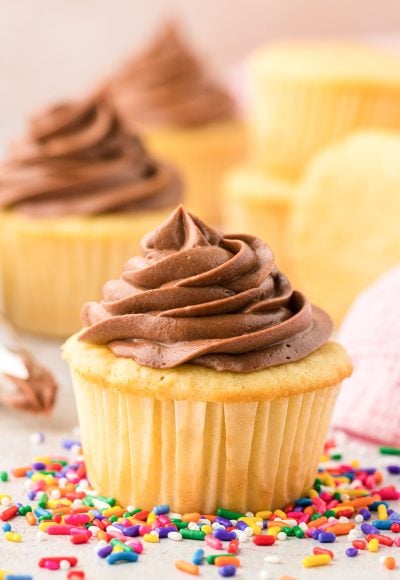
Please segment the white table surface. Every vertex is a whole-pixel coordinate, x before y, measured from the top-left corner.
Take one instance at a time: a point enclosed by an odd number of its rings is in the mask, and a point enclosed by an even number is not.
[[[190,559],[195,550],[204,543],[191,541],[174,542],[163,539],[160,544],[145,544],[145,549],[137,563],[111,566],[96,556],[94,550],[95,540],[84,546],[71,546],[68,538],[53,536],[41,542],[36,539],[36,529],[27,525],[23,518],[18,518],[12,523],[14,530],[22,532],[23,542],[14,544],[5,540],[0,529],[0,570],[6,569],[16,573],[30,574],[37,580],[66,577],[66,573],[61,571],[54,572],[41,570],[37,564],[42,556],[76,556],[79,560],[79,569],[85,570],[87,580],[134,578],[142,580],[177,580],[192,577],[174,569],[175,559]],[[36,354],[50,365],[62,383],[57,405],[53,417],[48,419],[34,418],[0,409],[0,470],[27,464],[37,455],[61,452],[60,441],[65,437],[71,437],[73,428],[76,424],[76,414],[67,372],[58,355],[59,345],[56,341],[38,341],[32,338],[28,343]],[[285,574],[300,580],[322,579],[381,580],[400,577],[400,568],[393,572],[385,569],[379,561],[382,555],[392,555],[400,562],[400,547],[383,548],[376,554],[364,552],[352,559],[345,556],[343,551],[351,545],[343,536],[330,546],[335,553],[335,560],[328,566],[304,570],[301,565],[302,558],[311,553],[317,541],[292,539],[277,543],[271,547],[256,547],[250,542],[242,545],[240,556],[242,564],[236,579],[258,580],[260,571],[264,567],[263,560],[266,555],[278,555],[282,563],[267,565],[273,580],[278,580]],[[347,440],[343,448],[345,460],[360,458],[362,467],[375,466],[381,467],[389,462],[400,464],[400,458],[379,456],[375,448],[368,448]],[[0,482],[0,493],[10,493],[15,501],[24,501],[24,480],[11,478],[7,483]],[[45,444],[37,446],[30,443],[29,436],[35,430],[46,432]],[[205,578],[220,578],[214,566],[201,566],[201,576]],[[385,480],[400,484],[400,477],[385,477]],[[400,511],[400,502],[393,502],[393,507]],[[206,549],[206,553],[215,553],[211,549]]]

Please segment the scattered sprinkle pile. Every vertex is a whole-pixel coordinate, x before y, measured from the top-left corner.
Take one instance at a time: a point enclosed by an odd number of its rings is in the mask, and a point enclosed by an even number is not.
[[[342,455],[337,452],[334,440],[328,441],[316,479],[308,494],[282,509],[261,511],[257,513],[240,513],[221,507],[213,514],[188,513],[182,514],[173,513],[169,505],[159,505],[148,511],[132,506],[120,507],[115,498],[101,497],[92,489],[86,475],[86,470],[79,441],[65,440],[62,445],[68,456],[39,456],[29,465],[13,468],[11,477],[25,479],[26,503],[14,502],[12,497],[6,493],[0,493],[0,528],[6,541],[19,543],[23,536],[12,529],[15,518],[25,518],[26,524],[37,528],[37,539],[42,540],[55,535],[66,536],[66,551],[72,551],[76,545],[94,542],[97,556],[109,565],[136,563],[145,549],[145,544],[163,541],[185,541],[200,542],[200,547],[194,546],[192,561],[175,560],[175,568],[189,575],[200,575],[202,566],[213,566],[220,577],[234,577],[239,567],[246,564],[240,560],[241,546],[249,541],[261,549],[291,539],[311,539],[309,554],[300,563],[307,568],[335,564],[334,544],[339,536],[345,536],[349,544],[345,552],[347,558],[357,558],[361,552],[380,552],[380,563],[388,570],[396,570],[396,559],[384,550],[400,547],[400,513],[390,509],[390,501],[400,499],[400,492],[392,485],[383,485],[383,471],[376,468],[362,468],[357,460],[341,465]],[[85,580],[85,572],[79,569],[77,556],[56,556],[39,558],[38,567],[50,570],[66,570],[68,580]],[[260,571],[259,580],[272,578],[267,566],[281,563],[280,557],[270,554],[264,560],[266,568]],[[20,575],[0,569],[0,580],[33,580],[35,574]],[[5,489],[11,473],[0,470],[1,492]],[[379,450],[386,455],[400,455],[400,449],[384,447]],[[390,475],[400,475],[400,465],[394,464],[386,467]],[[40,444],[44,439],[43,434],[33,434],[30,441]],[[281,580],[291,578],[281,575]]]

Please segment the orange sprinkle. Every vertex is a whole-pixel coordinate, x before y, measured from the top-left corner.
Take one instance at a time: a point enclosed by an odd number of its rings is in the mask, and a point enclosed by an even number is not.
[[[317,527],[318,527],[323,524],[328,522],[328,518],[324,516],[321,517],[310,521],[307,525],[312,528]]]
[[[267,526],[268,528],[275,527],[287,527],[287,525],[285,522],[278,520],[271,520],[267,522]]]
[[[359,508],[366,507],[378,500],[381,499],[377,496],[371,496],[367,497],[361,497],[350,500],[345,501],[341,504],[339,505],[348,506],[352,506],[355,508]]]
[[[190,563],[182,560],[176,560],[175,563],[175,567],[180,570],[189,574],[194,575],[199,575],[199,566]]]
[[[390,556],[385,558],[384,563],[385,567],[389,570],[394,570],[396,567],[396,561],[392,556],[391,558]]]
[[[209,520],[210,522],[214,522],[216,518],[216,515],[215,515],[208,514],[204,515],[204,518]]]
[[[227,556],[229,557],[224,556],[220,556],[215,559],[214,564],[218,567],[224,566],[227,565],[233,565],[237,567],[240,567],[240,561],[237,557]]]
[[[311,506],[307,506],[304,510],[304,514],[306,514],[313,515],[315,512],[315,506],[313,505]]]
[[[351,522],[344,524],[335,524],[328,528],[327,527],[325,531],[333,533],[337,536],[343,535],[347,535],[350,531],[351,529],[355,528],[355,523]]]
[[[37,521],[35,516],[33,512],[27,512],[25,517],[29,525],[34,526],[32,525],[36,525]]]
[[[23,477],[27,474],[26,473],[32,468],[28,466],[29,467],[22,467],[14,468],[12,471],[12,475],[13,473],[14,477]]]
[[[195,512],[193,513],[188,513],[183,515],[182,517],[182,521],[185,522],[198,522],[201,517],[201,514]]]

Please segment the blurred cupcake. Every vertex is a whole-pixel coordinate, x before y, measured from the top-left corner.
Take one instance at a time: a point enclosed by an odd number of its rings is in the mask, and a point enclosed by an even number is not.
[[[79,327],[79,313],[82,302],[100,294],[103,282],[118,273],[126,260],[136,251],[142,235],[159,222],[180,199],[181,187],[178,177],[170,167],[151,158],[137,136],[125,133],[109,102],[100,97],[82,101],[60,104],[32,120],[26,138],[14,144],[11,154],[0,168],[0,222],[1,263],[5,308],[8,316],[20,329],[58,336],[66,336]]]
[[[400,261],[400,135],[370,131],[352,135],[323,151],[313,159],[293,199],[293,214],[290,226],[295,279],[312,300],[328,310],[336,323],[340,322],[356,296],[381,274]]]
[[[339,331],[340,339],[346,347],[354,364],[354,375],[346,384],[339,398],[334,417],[334,426],[354,436],[371,441],[400,447],[400,417],[399,413],[400,397],[400,261],[399,265],[387,272],[355,300]]]
[[[215,225],[219,219],[219,198],[221,177],[228,168],[243,157],[245,149],[243,127],[237,116],[234,103],[228,93],[215,82],[188,46],[175,26],[169,25],[164,27],[150,45],[116,74],[108,85],[114,101],[128,128],[135,133],[139,124],[144,131],[151,150],[156,154],[174,164],[182,173],[185,183],[185,206]]]
[[[255,161],[268,172],[283,179],[297,180],[304,166],[318,150],[357,129],[366,128],[400,130],[400,57],[384,50],[367,45],[342,42],[294,41],[265,47],[256,52],[250,62],[250,128],[252,152]]]
[[[284,505],[310,490],[340,383],[352,371],[348,357],[338,344],[328,341],[333,326],[327,314],[309,303],[303,294],[293,291],[286,277],[277,270],[271,250],[262,240],[249,235],[222,235],[179,207],[158,229],[142,239],[142,257],[131,258],[119,279],[105,284],[103,301],[87,303],[82,312],[85,330],[67,341],[63,351],[71,369],[77,401],[84,449],[90,480],[100,494],[115,495],[122,505],[133,504],[148,508],[161,502],[168,502],[181,512],[213,513],[218,506],[227,505],[238,511],[265,509]]]
[[[291,246],[289,236],[289,221],[291,214],[295,188],[293,183],[269,176],[259,169],[250,165],[238,165],[227,173],[224,180],[224,188],[222,201],[223,213],[222,223],[224,231],[247,231],[260,238],[267,239],[274,249],[274,253],[278,267],[287,273],[291,275]]]

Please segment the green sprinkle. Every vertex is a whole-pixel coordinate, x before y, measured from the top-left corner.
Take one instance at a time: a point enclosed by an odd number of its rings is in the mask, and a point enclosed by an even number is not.
[[[112,515],[109,519],[109,521],[113,523],[118,521],[118,516],[114,515]]]
[[[341,453],[335,453],[331,455],[330,459],[333,460],[341,460],[343,457]]]
[[[26,514],[26,510],[25,506],[21,506],[18,510],[18,514],[21,516],[25,516]]]
[[[333,499],[340,501],[341,501],[341,493],[337,492],[336,491],[333,495]]]
[[[235,554],[227,553],[217,553],[219,554],[214,554],[207,556],[207,563],[212,565],[216,564],[215,563],[216,558],[221,557],[231,557],[235,556]]]
[[[171,522],[179,529],[177,530],[182,530],[188,528],[188,522],[184,522],[180,520],[174,519],[171,520]]]
[[[139,508],[131,511],[130,512],[128,511],[123,514],[123,517],[126,518],[130,517],[141,511],[143,511]]]
[[[8,475],[7,471],[0,471],[0,480],[3,482],[7,482],[8,480]]]
[[[117,538],[113,538],[110,543],[111,543],[112,546],[118,546],[122,548],[124,552],[132,552],[133,550],[131,547],[125,544],[118,539]]]
[[[333,510],[327,510],[324,514],[324,516],[329,518],[330,517],[334,517],[336,516],[336,512]]]
[[[96,496],[96,498],[94,498],[109,504],[112,507],[114,507],[116,503],[116,499],[111,497],[112,498],[108,498],[103,496]]]
[[[53,517],[53,515],[49,513],[49,514],[44,515],[39,517],[38,520],[39,522],[51,520]]]
[[[381,454],[390,455],[400,455],[400,448],[392,447],[380,447],[379,451]]]
[[[298,538],[303,538],[305,534],[304,535],[304,531],[297,525],[292,528],[293,530],[294,535]]]
[[[87,496],[82,499],[82,504],[87,506],[94,507],[93,500],[94,499],[90,496]]]
[[[322,514],[318,512],[317,512],[313,514],[310,519],[312,521],[321,517],[322,517]]]
[[[48,495],[44,493],[41,498],[38,504],[42,509],[46,509],[47,508],[47,504],[49,499]]]
[[[281,529],[282,532],[285,532],[287,536],[294,536],[294,532],[293,528],[287,526],[283,526]]]
[[[204,539],[206,535],[204,532],[200,531],[184,529],[180,529],[180,533],[184,539],[200,540],[200,541],[204,540]]]
[[[32,507],[30,505],[26,505],[22,507],[26,508],[25,509],[25,513],[32,512]]]
[[[218,516],[223,517],[230,520],[240,520],[238,519],[245,516],[245,513],[241,513],[229,510],[222,508],[218,508],[216,512]]]

